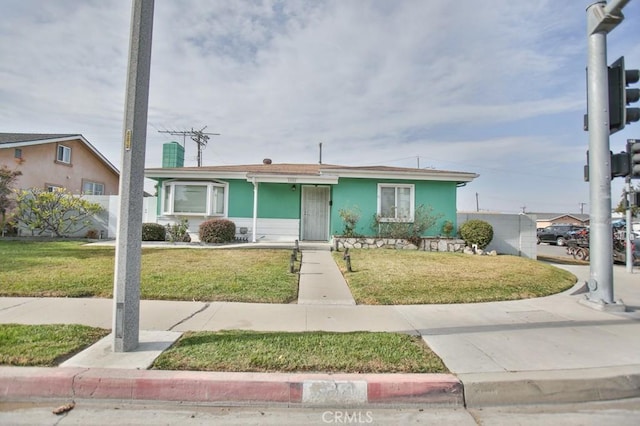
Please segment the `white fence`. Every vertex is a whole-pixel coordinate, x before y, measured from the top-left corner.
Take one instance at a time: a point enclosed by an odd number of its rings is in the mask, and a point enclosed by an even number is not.
[[[88,229],[94,229],[98,231],[100,238],[107,239],[115,239],[117,232],[117,219],[119,211],[119,196],[114,195],[108,196],[87,195],[82,197],[88,201],[99,204],[103,207],[103,211],[93,218],[93,223],[88,227],[78,232],[72,236],[83,237],[86,235]],[[156,211],[157,197],[145,197],[143,200],[143,222],[157,222]]]
[[[492,225],[494,233],[493,239],[486,250],[495,250],[500,254],[507,254],[519,256],[527,258],[536,259],[537,255],[537,240],[536,217],[532,215],[518,214],[482,213],[480,212],[458,212],[457,216],[458,226],[469,220],[476,219],[485,221]]]

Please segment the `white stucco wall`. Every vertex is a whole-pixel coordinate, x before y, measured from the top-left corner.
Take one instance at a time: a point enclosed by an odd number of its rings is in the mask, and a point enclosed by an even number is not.
[[[516,214],[484,213],[480,212],[458,212],[457,216],[458,226],[469,220],[476,219],[486,221],[492,225],[494,233],[494,238],[487,248],[488,251],[495,250],[500,254],[509,254],[534,259],[537,257],[537,245],[536,218],[534,215]]]

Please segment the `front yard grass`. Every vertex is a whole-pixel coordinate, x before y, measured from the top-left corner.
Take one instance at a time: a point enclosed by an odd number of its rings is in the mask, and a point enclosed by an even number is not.
[[[554,294],[570,288],[576,281],[575,275],[544,263],[512,256],[472,256],[463,254],[381,249],[377,250],[350,250],[354,272],[346,272],[342,251],[333,255],[342,271],[358,304],[405,304],[468,303],[529,298]],[[251,249],[181,249],[143,249],[142,264],[141,299],[286,303],[297,300],[298,275],[289,273],[289,250]],[[112,298],[113,285],[114,247],[87,246],[78,241],[48,242],[0,241],[0,296],[99,297]]]
[[[44,325],[0,324],[0,364],[15,366],[55,366],[107,335],[109,330],[80,325],[66,324]]]
[[[146,249],[142,249],[141,294],[142,299],[289,303],[297,299],[298,276],[288,272],[290,252],[285,250],[242,250],[174,249]],[[113,297],[114,261],[115,251],[113,247],[87,246],[78,241],[46,242],[0,241],[0,296],[59,297]]]
[[[361,373],[444,373],[448,371],[438,356],[433,353],[420,337],[393,333],[362,332],[342,333],[320,332],[293,333],[281,332],[271,333],[233,330],[216,332],[188,332],[171,348],[160,355],[153,364],[152,369],[245,372],[322,372]]]
[[[575,284],[577,278],[569,272],[541,262],[513,256],[476,256],[457,253],[436,253],[420,251],[392,250],[363,250],[350,250],[353,272],[347,272],[342,252],[334,252],[334,257],[349,284],[353,296],[358,304],[384,305],[391,304],[425,304],[468,303],[519,299],[546,296],[564,291]]]

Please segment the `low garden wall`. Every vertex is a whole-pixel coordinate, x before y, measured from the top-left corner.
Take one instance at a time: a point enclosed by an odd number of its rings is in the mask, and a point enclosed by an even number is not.
[[[403,239],[365,237],[354,238],[350,238],[335,236],[332,238],[334,248],[339,251],[347,248],[352,249],[374,249],[378,248],[387,249],[396,249],[421,250],[435,252],[463,252],[465,245],[464,240],[459,239],[434,237],[428,238],[423,238],[420,243],[420,248],[413,243]]]

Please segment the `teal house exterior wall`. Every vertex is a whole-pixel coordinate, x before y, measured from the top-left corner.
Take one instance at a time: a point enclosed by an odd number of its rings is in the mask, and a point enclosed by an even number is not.
[[[289,184],[271,183],[259,183],[258,200],[258,217],[263,218],[298,219],[300,216],[300,190],[297,186],[295,191],[290,190],[293,187]],[[254,187],[252,182],[238,179],[226,180],[216,179],[216,181],[228,183],[228,204],[227,213],[229,217],[246,218],[253,218]],[[158,195],[158,200],[163,200],[163,182],[171,179],[158,179],[157,189]],[[157,215],[161,215],[161,202],[157,202]]]
[[[258,217],[270,219],[297,219],[300,215],[300,193],[298,188],[292,192],[290,184],[272,183],[258,183]],[[228,204],[228,216],[240,218],[253,218],[254,187],[252,182],[244,180],[227,180],[229,193]]]
[[[456,228],[456,183],[447,181],[429,181],[374,179],[341,178],[338,185],[334,185],[332,193],[331,226],[331,235],[342,235],[344,231],[344,223],[340,215],[341,210],[350,211],[359,213],[360,217],[355,230],[357,234],[365,236],[373,236],[377,233],[374,227],[374,218],[377,212],[378,183],[409,184],[414,185],[415,193],[415,208],[422,206],[432,209],[431,214],[438,216],[435,226],[425,232],[424,236],[435,236],[441,234],[442,227],[445,221],[451,221]]]

